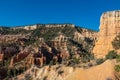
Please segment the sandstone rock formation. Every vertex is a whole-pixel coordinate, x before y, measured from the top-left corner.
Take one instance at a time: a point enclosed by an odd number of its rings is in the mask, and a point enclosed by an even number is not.
[[[30,26],[25,26],[24,29],[27,30],[35,30],[37,27],[37,25],[32,25]]]
[[[12,42],[16,41],[20,36],[21,38],[21,35],[0,35],[0,43],[8,42]]]
[[[106,12],[102,14],[100,22],[100,31],[98,37],[99,35],[98,41],[97,41],[93,50],[93,52],[96,56],[96,57],[100,58],[105,56],[110,50],[113,50],[112,44],[111,43],[115,37],[116,35],[120,33],[120,11],[109,11],[111,12]]]
[[[48,28],[57,27],[63,27],[68,26],[74,28],[76,26],[73,24],[48,24],[44,26]]]
[[[6,48],[3,47],[0,53],[0,61],[6,60],[7,59],[11,57],[16,54],[17,54],[17,50],[13,47],[4,47]]]

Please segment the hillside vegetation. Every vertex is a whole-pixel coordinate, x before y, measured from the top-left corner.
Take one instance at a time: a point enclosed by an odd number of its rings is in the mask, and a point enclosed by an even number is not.
[[[86,66],[88,63],[88,66],[93,65],[92,63],[89,64],[88,62],[92,61],[94,59],[94,55],[91,52],[94,46],[94,45],[96,38],[96,32],[82,28],[78,27],[72,27],[68,25],[60,27],[51,27],[45,27],[45,25],[44,25],[31,30],[27,30],[23,28],[7,28],[1,27],[0,30],[0,73],[0,78],[3,79],[9,79],[13,77],[15,77],[21,74],[27,70],[28,70],[34,65],[38,67],[43,67],[44,65],[48,65],[63,64],[67,66],[81,66],[78,64],[86,63]]]

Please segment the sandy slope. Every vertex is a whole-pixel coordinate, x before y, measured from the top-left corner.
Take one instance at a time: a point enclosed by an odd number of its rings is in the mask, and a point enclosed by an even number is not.
[[[47,79],[45,80],[107,80],[107,78],[112,78],[110,79],[115,80],[113,79],[114,77],[114,69],[115,61],[113,60],[108,60],[106,61],[100,65],[95,66],[88,69],[79,68],[75,68],[75,69],[72,67],[67,67],[63,66],[59,69],[57,70],[56,71],[56,67],[57,65],[52,67],[50,72],[48,69],[50,67],[46,66],[42,68],[37,68],[39,69],[35,68],[37,69],[37,73],[36,77],[34,72],[33,74],[31,71],[32,68],[26,71],[25,73],[18,76],[17,76],[19,80],[23,80],[25,75],[26,74],[30,73],[32,75],[33,79],[34,80],[39,80],[37,79],[42,80],[43,80],[44,77],[47,76]],[[59,70],[62,71],[63,71],[65,72],[61,75],[58,74],[58,72]]]
[[[115,66],[114,61],[107,60],[107,62],[106,60],[103,64],[87,69],[83,70],[85,69],[78,68],[75,70],[76,71],[66,77],[65,80],[107,80],[107,78],[114,78],[114,64]]]

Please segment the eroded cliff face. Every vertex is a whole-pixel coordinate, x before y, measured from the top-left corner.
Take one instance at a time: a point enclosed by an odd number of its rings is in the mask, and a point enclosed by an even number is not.
[[[93,54],[94,53],[96,57],[100,58],[105,56],[110,50],[113,50],[112,44],[111,43],[117,34],[120,33],[120,11],[109,11],[111,12],[106,12],[102,14],[100,22],[100,31],[98,35],[98,39],[93,50]]]

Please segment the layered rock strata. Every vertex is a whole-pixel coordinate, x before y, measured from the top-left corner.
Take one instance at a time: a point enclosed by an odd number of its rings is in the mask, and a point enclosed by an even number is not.
[[[100,20],[100,32],[98,34],[98,39],[93,50],[93,54],[94,53],[96,57],[100,58],[105,56],[110,50],[113,50],[112,44],[111,43],[115,37],[116,35],[120,33],[120,10],[116,11],[111,11],[103,13]]]

